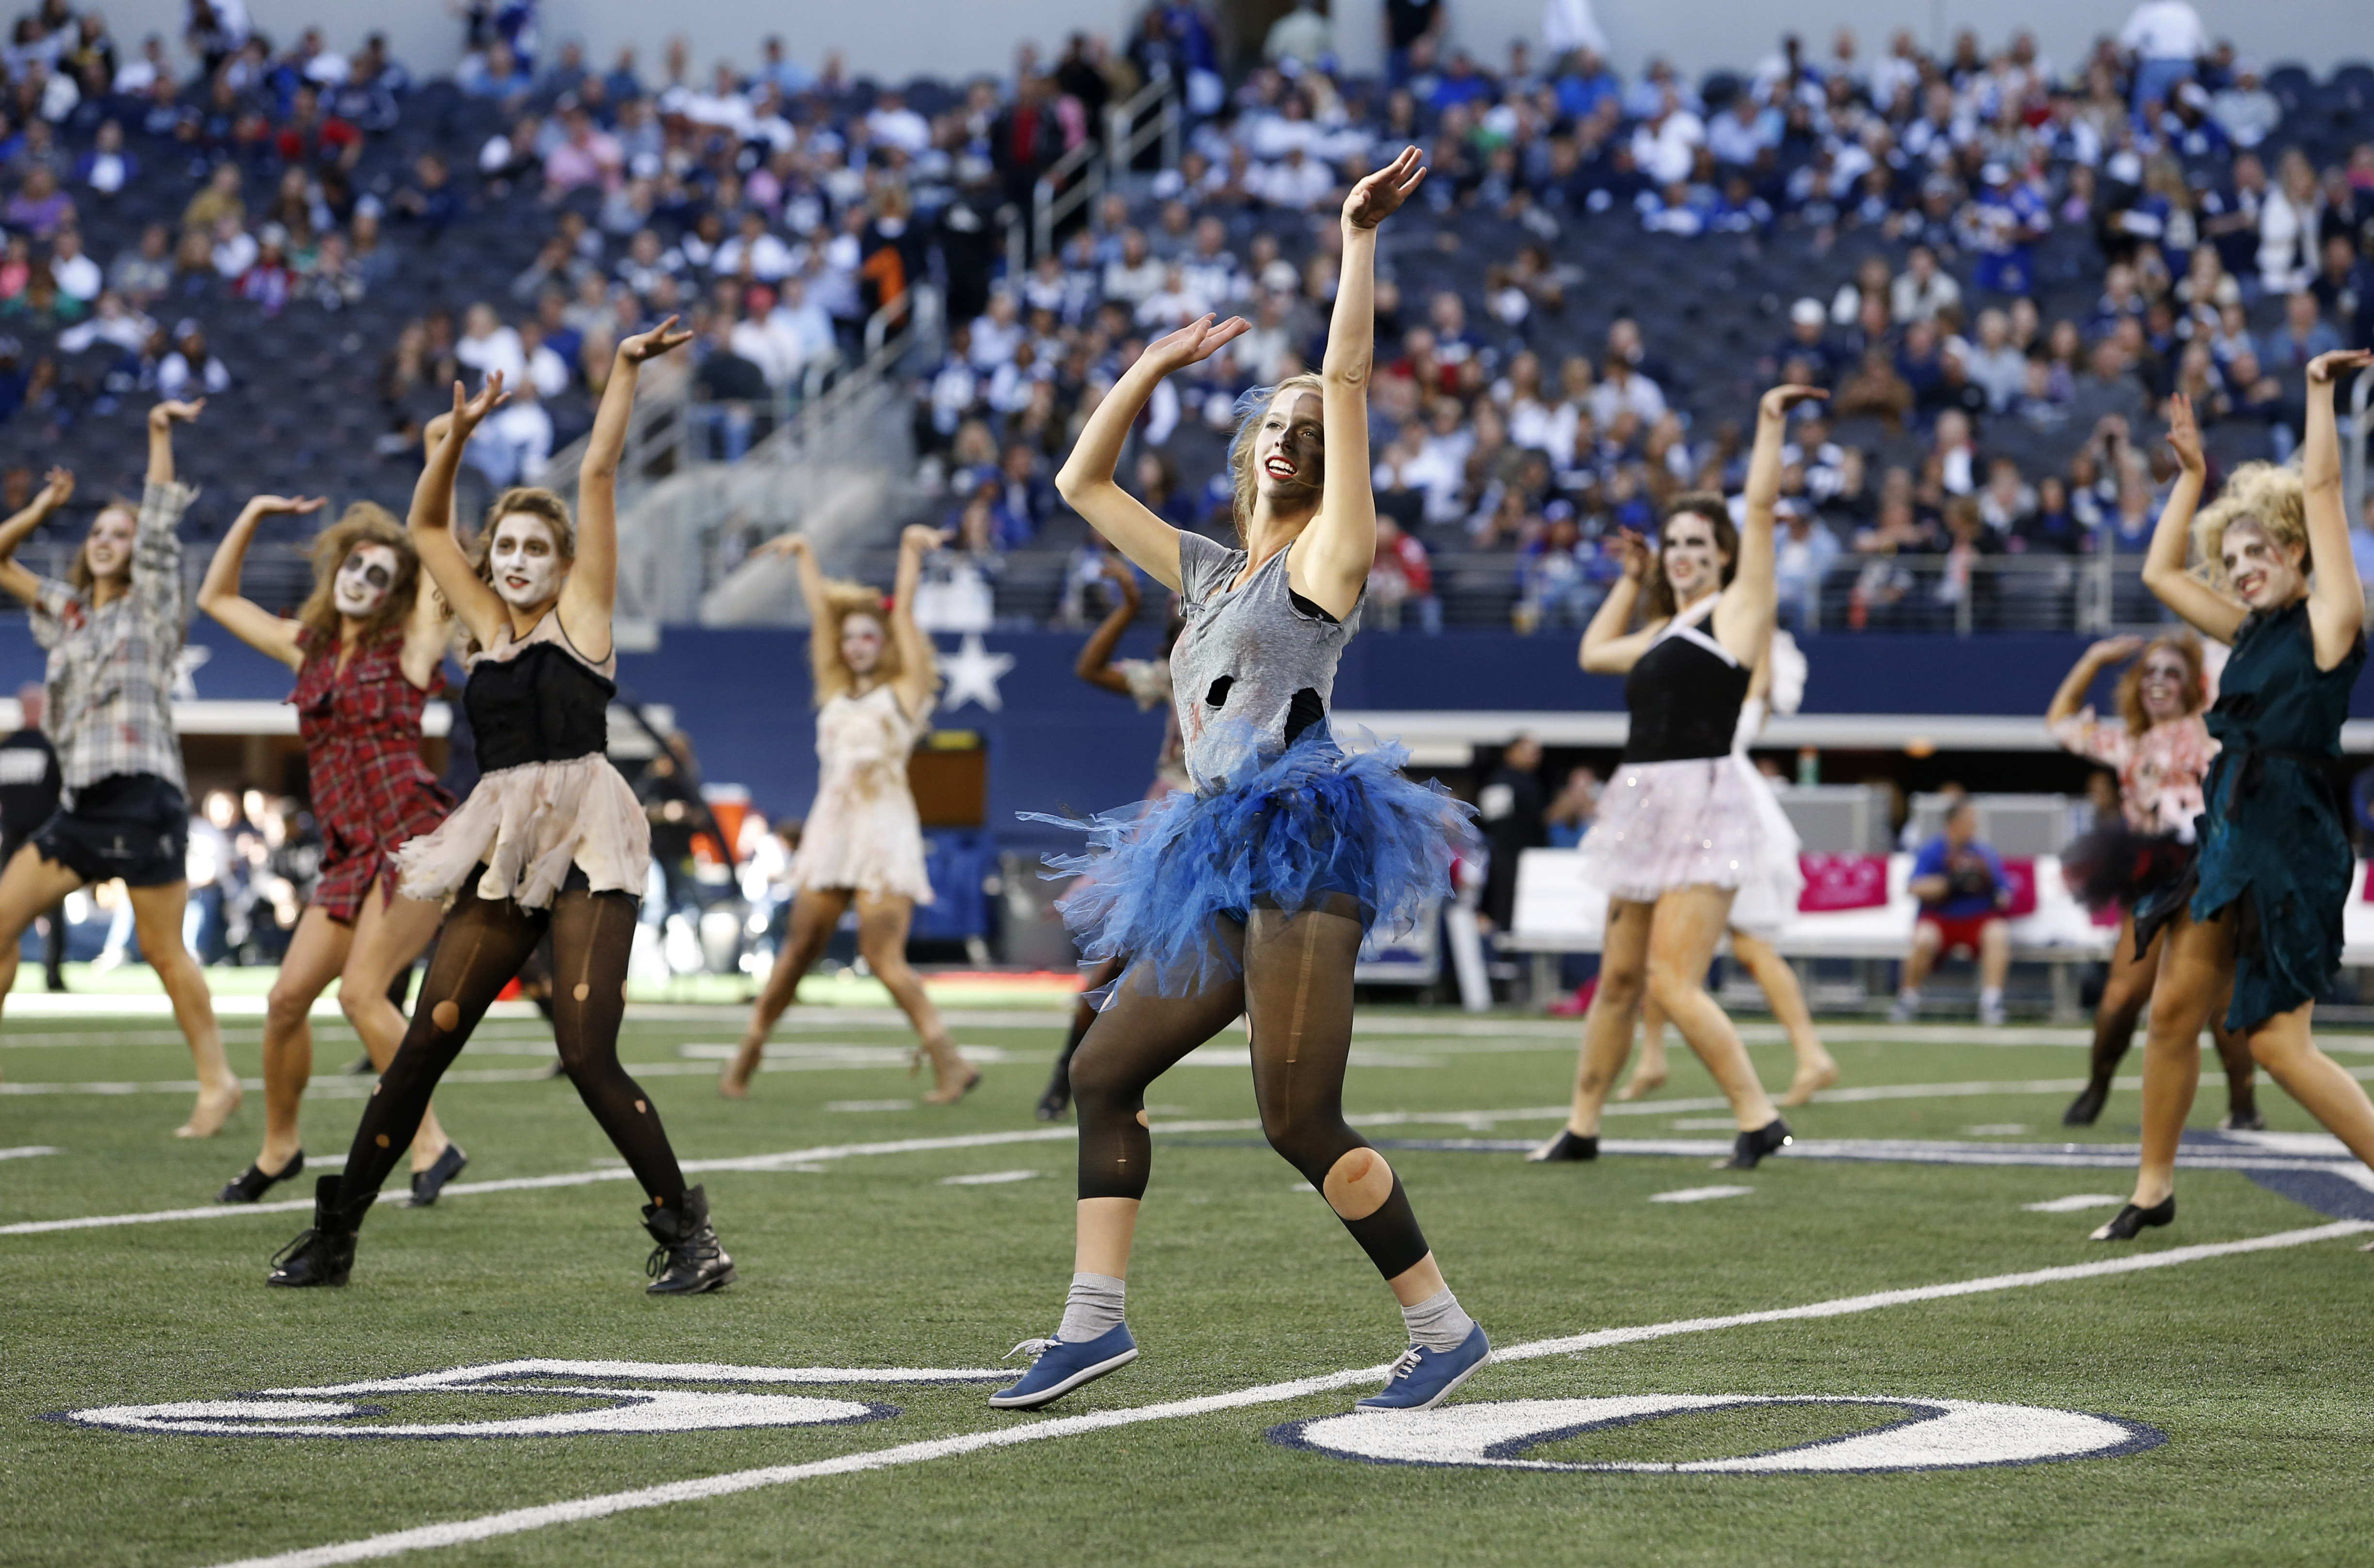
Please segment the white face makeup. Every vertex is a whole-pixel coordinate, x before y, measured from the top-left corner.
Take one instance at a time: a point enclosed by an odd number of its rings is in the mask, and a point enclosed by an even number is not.
[[[840,626],[840,649],[843,661],[853,673],[861,677],[872,675],[879,665],[886,635],[881,622],[867,614],[851,614],[843,617]]]
[[[136,517],[120,508],[112,507],[102,511],[94,521],[87,540],[85,559],[93,579],[100,580],[128,577],[137,524]]]
[[[2144,711],[2155,724],[2180,718],[2187,710],[2190,673],[2183,659],[2172,650],[2162,649],[2147,653],[2140,676],[2139,694]]]
[[[2282,549],[2255,520],[2245,518],[2227,526],[2221,541],[2221,559],[2227,578],[2244,604],[2255,612],[2282,608],[2298,596],[2304,588],[2304,574],[2292,554]]]
[[[1257,493],[1279,500],[1306,502],[1321,489],[1324,474],[1324,451],[1321,397],[1314,392],[1301,391],[1289,396],[1274,398],[1255,431],[1253,451]]]
[[[493,587],[509,606],[524,611],[546,606],[558,598],[565,570],[546,520],[528,513],[508,513],[498,521],[488,557]]]
[[[1686,603],[1720,587],[1723,561],[1711,522],[1693,512],[1679,512],[1666,521],[1663,556],[1663,571],[1678,603]]]
[[[396,552],[386,544],[365,543],[354,546],[338,570],[333,583],[333,603],[339,614],[362,621],[380,612],[395,582],[400,563]]]

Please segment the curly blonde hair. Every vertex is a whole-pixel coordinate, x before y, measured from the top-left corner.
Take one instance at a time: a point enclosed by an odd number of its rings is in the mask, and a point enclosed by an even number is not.
[[[1263,417],[1279,396],[1306,391],[1323,394],[1323,382],[1318,373],[1305,372],[1286,379],[1271,387],[1255,387],[1240,397],[1234,408],[1239,422],[1229,445],[1228,460],[1232,481],[1231,517],[1240,547],[1250,547],[1246,529],[1254,509],[1258,478],[1255,461],[1255,433]]]
[[[317,642],[335,642],[343,621],[335,603],[335,579],[346,560],[358,545],[372,544],[390,548],[397,558],[396,574],[380,608],[364,623],[359,642],[365,646],[400,629],[414,610],[419,581],[420,560],[402,524],[383,508],[370,501],[358,501],[316,537],[310,550],[315,585],[296,617]]]
[[[2257,527],[2280,549],[2299,548],[2303,576],[2313,570],[2313,556],[2306,524],[2304,483],[2296,468],[2259,461],[2239,466],[2214,504],[2200,510],[2192,525],[2195,576],[2211,586],[2225,591],[2228,586],[2222,557],[2223,539],[2230,528],[2244,522]]]
[[[895,685],[907,675],[902,649],[890,626],[892,607],[887,596],[866,584],[844,579],[829,579],[825,584],[824,603],[811,626],[812,704],[817,708],[853,690],[859,677],[841,656],[840,646],[844,624],[852,615],[866,615],[880,624],[884,638],[881,654],[873,675],[880,683]],[[941,683],[935,661],[923,672],[926,692],[936,693]]]

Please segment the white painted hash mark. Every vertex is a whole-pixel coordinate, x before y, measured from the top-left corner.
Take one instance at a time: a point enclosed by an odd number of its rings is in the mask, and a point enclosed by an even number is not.
[[[1745,1186],[1709,1186],[1671,1190],[1652,1195],[1647,1200],[1651,1202],[1671,1203],[1693,1203],[1751,1195],[1755,1188]]]
[[[1380,1382],[1387,1368],[1381,1364],[1186,1400],[1052,1419],[801,1464],[757,1469],[456,1520],[226,1564],[219,1568],[321,1568],[480,1541],[643,1509],[732,1494],[821,1477],[890,1469],[970,1453],[1146,1422],[1288,1401],[1359,1384]],[[2177,1247],[2062,1267],[1844,1298],[1788,1308],[1617,1328],[1515,1345],[1496,1352],[1496,1360],[1524,1360],[1741,1326],[1844,1316],[1912,1303],[2142,1271],[2215,1258],[2286,1248],[2374,1231],[2374,1222],[2344,1221],[2235,1242]]]
[[[53,1146],[20,1146],[0,1149],[0,1160],[6,1160],[53,1155],[62,1152],[59,1148]]]
[[[2121,1196],[2086,1193],[2021,1205],[2025,1211],[2056,1214],[2079,1211],[2104,1207],[2117,1207],[2127,1200]]]
[[[959,1187],[1003,1185],[1035,1179],[1041,1174],[1029,1168],[954,1176],[941,1179],[939,1185]]]

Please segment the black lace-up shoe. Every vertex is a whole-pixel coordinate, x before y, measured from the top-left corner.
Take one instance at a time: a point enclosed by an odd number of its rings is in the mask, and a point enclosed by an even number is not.
[[[314,1223],[275,1256],[267,1284],[283,1287],[344,1286],[347,1283],[357,1247],[357,1227],[378,1194],[369,1193],[341,1208],[337,1200],[342,1176],[332,1173],[317,1180]]]
[[[642,1208],[645,1227],[657,1245],[647,1261],[647,1273],[653,1278],[647,1293],[702,1293],[718,1289],[737,1278],[733,1259],[723,1251],[710,1219],[704,1187],[688,1189],[680,1210],[668,1210],[654,1204]]]

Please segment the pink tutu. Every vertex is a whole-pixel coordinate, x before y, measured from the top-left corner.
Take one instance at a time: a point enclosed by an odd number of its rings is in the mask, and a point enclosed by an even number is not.
[[[1592,826],[1580,844],[1583,879],[1616,898],[1647,903],[1678,887],[1705,884],[1755,892],[1758,907],[1753,915],[1758,924],[1777,924],[1780,905],[1792,913],[1800,880],[1795,834],[1775,834],[1770,819],[1787,823],[1776,802],[1743,758],[1733,755],[1621,766],[1604,791]]]

